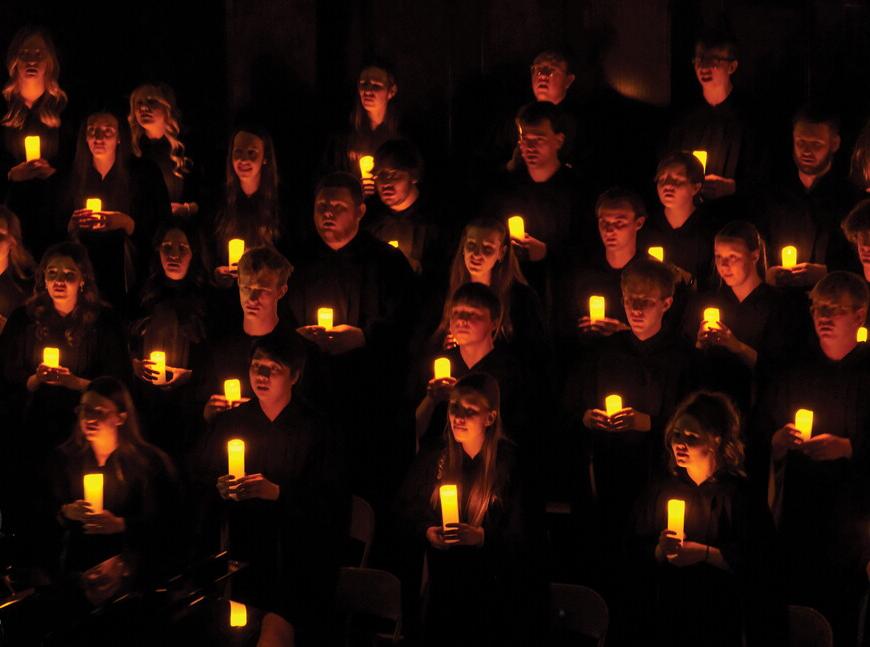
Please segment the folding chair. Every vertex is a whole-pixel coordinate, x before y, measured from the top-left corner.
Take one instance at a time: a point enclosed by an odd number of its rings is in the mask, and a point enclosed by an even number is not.
[[[813,608],[795,605],[789,605],[789,647],[834,647],[832,628],[825,616]]]
[[[604,645],[609,623],[609,611],[605,600],[594,590],[585,586],[559,583],[550,583],[550,630],[553,635],[577,635],[586,636],[596,640],[599,647]]]
[[[351,539],[355,540],[363,545],[363,549],[359,564],[359,567],[367,567],[371,545],[375,530],[375,514],[373,509],[369,503],[360,497],[354,495],[352,498],[352,509],[349,535]]]
[[[401,582],[396,576],[386,571],[376,569],[349,567],[343,567],[339,574],[336,595],[336,608],[340,615],[346,619],[345,645],[349,643],[354,616],[364,615],[391,621],[393,625],[393,633],[375,633],[373,640],[386,640],[397,646],[401,639],[402,617]]]

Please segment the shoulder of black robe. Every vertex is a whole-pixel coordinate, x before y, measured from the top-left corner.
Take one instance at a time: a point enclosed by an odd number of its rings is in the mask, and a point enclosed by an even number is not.
[[[154,233],[159,225],[169,219],[171,215],[169,196],[161,171],[155,163],[148,159],[132,157],[129,162],[131,186],[131,215],[136,221],[136,227],[133,238],[136,242],[140,254],[149,249]]]
[[[0,355],[2,359],[5,382],[11,385],[23,386],[29,375],[27,367],[28,363],[25,359],[25,337],[31,320],[26,307],[22,305],[12,312],[0,336]]]
[[[437,509],[432,504],[432,494],[438,480],[439,464],[444,454],[443,447],[434,447],[422,450],[413,460],[397,493],[394,506],[397,522],[396,526],[401,534],[412,537],[421,543],[425,543],[425,534],[428,527],[440,524],[440,517]]]

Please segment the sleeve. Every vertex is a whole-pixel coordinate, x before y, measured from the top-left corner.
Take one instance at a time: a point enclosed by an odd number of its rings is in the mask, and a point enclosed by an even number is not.
[[[96,350],[97,356],[93,377],[104,375],[111,375],[130,385],[132,375],[132,371],[128,348],[122,326],[113,311],[106,309],[101,313],[99,325],[100,329],[99,343]]]

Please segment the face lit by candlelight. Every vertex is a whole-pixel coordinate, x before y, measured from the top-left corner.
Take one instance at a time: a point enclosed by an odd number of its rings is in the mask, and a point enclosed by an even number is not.
[[[507,246],[504,242],[499,231],[476,227],[469,227],[466,233],[463,251],[465,266],[472,278],[477,277],[489,277],[496,264],[502,261],[507,251]]]
[[[386,167],[375,168],[375,187],[382,202],[387,206],[396,211],[401,211],[412,205],[418,195],[417,182],[407,170]]]
[[[703,87],[728,88],[731,84],[730,76],[737,70],[738,62],[727,48],[707,48],[700,44],[696,47],[693,61],[696,77]]]
[[[665,208],[690,208],[693,204],[695,196],[699,193],[702,187],[700,183],[691,183],[688,178],[687,170],[683,164],[676,163],[663,167],[656,179],[657,192],[660,202]]]
[[[166,277],[172,280],[183,280],[187,274],[192,258],[192,251],[186,234],[181,229],[170,229],[165,234],[159,246],[159,251],[162,268]]]
[[[64,311],[70,310],[77,302],[78,294],[85,284],[79,267],[72,258],[65,256],[56,256],[48,260],[45,271],[45,283],[46,289],[52,301]]]
[[[166,128],[167,115],[165,106],[161,100],[155,97],[141,97],[136,103],[134,107],[135,113],[135,117],[139,125],[148,132],[163,133]]]
[[[620,251],[629,249],[636,244],[637,232],[642,228],[646,217],[636,217],[634,209],[626,200],[602,205],[598,210],[597,221],[599,233],[605,248],[610,251]]]
[[[358,93],[361,104],[367,112],[385,113],[389,102],[397,94],[397,87],[395,83],[391,83],[389,74],[386,70],[376,67],[367,67],[361,72],[358,83]]]
[[[555,60],[551,57],[542,55],[536,58],[531,67],[531,87],[537,101],[548,101],[558,105],[563,101],[569,88],[575,79],[575,75],[568,73],[566,61]]]
[[[633,333],[638,339],[643,340],[651,338],[661,330],[661,325],[664,314],[671,306],[673,301],[672,297],[662,298],[658,289],[652,286],[639,283],[627,285],[623,294],[623,303],[627,319]]]
[[[86,139],[92,156],[96,159],[103,159],[114,160],[117,148],[120,142],[119,137],[119,124],[117,118],[110,114],[101,113],[89,116],[86,128]]]
[[[34,34],[24,41],[17,55],[18,63],[17,68],[19,80],[35,81],[44,80],[50,61],[48,54],[48,47],[42,36],[38,34]]]
[[[714,256],[717,272],[725,284],[732,288],[744,285],[757,271],[756,267],[760,254],[759,250],[750,251],[744,241],[728,239],[715,239],[714,244]]]
[[[293,387],[299,379],[299,372],[293,370],[283,363],[269,356],[261,350],[257,350],[251,360],[249,371],[249,378],[253,391],[262,404],[280,400],[292,392]]]
[[[450,332],[459,346],[482,343],[488,338],[492,338],[496,328],[496,323],[488,309],[462,303],[455,303],[451,310],[450,319]]]
[[[815,331],[822,345],[850,345],[855,341],[858,328],[863,325],[866,317],[866,308],[854,308],[846,298],[839,301],[824,299],[817,299],[812,301],[811,312]]]
[[[478,445],[483,442],[487,428],[494,424],[497,416],[497,411],[489,409],[484,399],[474,394],[465,394],[454,391],[451,396],[448,408],[448,416],[453,436],[456,442],[461,444],[469,442],[473,445]]]
[[[675,462],[678,467],[688,468],[695,465],[702,465],[709,461],[711,454],[715,455],[721,442],[721,438],[707,433],[693,416],[683,415],[675,422],[674,429],[670,436],[670,448],[673,453]]]
[[[119,411],[118,407],[112,400],[93,391],[87,391],[81,395],[80,405],[76,408],[78,419],[79,429],[88,442],[103,445],[110,443],[117,443],[118,427],[126,421],[127,413]]]
[[[805,121],[798,121],[793,128],[793,160],[802,174],[812,176],[821,176],[830,169],[834,155],[839,149],[841,143],[840,136],[826,123],[813,123]]]
[[[855,243],[860,260],[865,269],[865,275],[867,270],[866,269],[870,264],[870,231],[861,231],[857,233]]]
[[[287,292],[287,284],[278,286],[278,277],[274,273],[264,270],[255,274],[240,270],[238,279],[240,302],[245,318],[259,321],[272,318],[277,315],[278,302]]]
[[[240,131],[235,134],[232,144],[232,161],[234,173],[241,181],[259,180],[265,160],[265,145],[263,139],[252,133],[245,131]]]
[[[520,123],[518,144],[520,152],[524,161],[529,168],[546,168],[558,163],[558,154],[564,143],[565,139],[564,133],[556,133],[553,129],[549,119],[543,119],[541,123],[535,124]]]
[[[365,212],[365,204],[356,205],[349,189],[342,187],[325,187],[316,195],[314,209],[314,223],[319,235],[326,244],[333,249],[339,249],[351,241],[358,234],[360,222]]]

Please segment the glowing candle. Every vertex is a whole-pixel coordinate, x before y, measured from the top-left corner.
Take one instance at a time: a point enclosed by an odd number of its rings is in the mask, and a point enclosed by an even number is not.
[[[440,357],[434,360],[434,379],[441,379],[451,377],[451,364],[450,359],[444,357]]]
[[[715,328],[718,324],[720,320],[720,313],[718,308],[713,307],[709,307],[704,310],[703,315],[703,319],[708,329]]]
[[[84,498],[91,506],[93,512],[103,512],[103,496],[104,478],[102,473],[90,473],[83,476]]]
[[[246,605],[234,601],[230,601],[230,627],[245,627],[247,623],[247,616]]]
[[[102,211],[102,203],[101,199],[97,198],[87,198],[85,208],[93,212],[98,212]]]
[[[46,366],[53,368],[57,368],[60,366],[59,357],[59,348],[51,347],[46,347],[43,351],[43,361],[42,363]]]
[[[233,439],[228,441],[227,445],[228,457],[228,474],[237,480],[245,476],[245,442],[240,439]]]
[[[224,390],[225,398],[228,403],[237,402],[241,400],[241,384],[239,379],[229,379],[224,381]]]
[[[457,486],[454,484],[441,485],[439,489],[441,504],[443,529],[447,530],[448,524],[459,524],[459,518],[458,499]]]
[[[324,307],[317,310],[317,319],[318,323],[317,325],[327,330],[333,329],[334,323],[334,316],[333,309]]]
[[[241,239],[231,239],[228,243],[228,262],[229,266],[237,265],[245,250],[245,241]]]
[[[26,159],[27,162],[40,159],[41,158],[40,141],[40,136],[26,136],[24,140]]]
[[[814,415],[812,410],[804,409],[798,409],[795,414],[795,420],[794,425],[798,430],[804,440],[809,440],[812,435],[813,419]]]
[[[372,171],[374,167],[374,160],[373,156],[369,155],[364,156],[360,157],[359,162],[360,171],[362,179],[372,179]]]
[[[397,240],[391,240],[387,243],[391,246],[395,248],[399,248],[399,241]]]
[[[707,151],[703,150],[693,150],[692,153],[701,163],[705,174],[706,174],[706,167],[708,155]]]
[[[608,416],[612,416],[621,410],[622,410],[623,406],[622,397],[614,394],[606,396],[605,401],[605,410]]]
[[[868,329],[862,325],[858,330],[856,336],[856,340],[860,343],[867,342],[868,338]]]
[[[523,216],[516,215],[508,218],[508,223],[509,233],[511,238],[521,240],[525,238],[525,228]]]
[[[150,369],[158,373],[157,377],[153,380],[154,384],[166,384],[166,356],[164,351],[151,351],[149,358],[153,364]]]
[[[667,503],[668,529],[674,532],[680,540],[685,539],[685,532],[684,528],[685,520],[685,501],[677,499],[669,499]]]
[[[797,249],[793,246],[784,246],[781,251],[782,267],[786,269],[793,268],[797,262]]]
[[[597,321],[605,318],[605,297],[596,295],[589,298],[589,316],[591,321]]]
[[[656,258],[658,261],[663,262],[664,260],[664,251],[663,247],[659,246],[653,246],[648,248],[648,252],[649,256]]]

